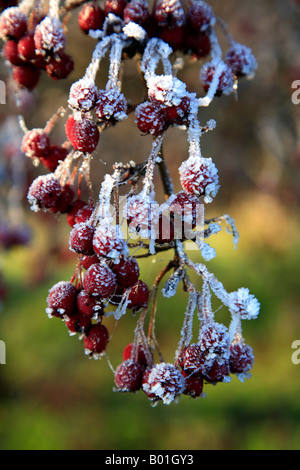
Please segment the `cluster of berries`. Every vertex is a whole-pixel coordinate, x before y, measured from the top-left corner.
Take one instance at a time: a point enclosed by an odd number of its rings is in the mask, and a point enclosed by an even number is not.
[[[257,63],[250,49],[235,42],[226,31],[229,47],[224,58],[216,32],[217,20],[210,5],[201,0],[190,0],[186,6],[178,0],[155,0],[151,10],[146,0],[107,0],[102,3],[95,1],[84,3],[78,14],[79,30],[97,41],[92,57],[83,77],[71,85],[67,103],[70,113],[65,124],[66,142],[60,146],[51,144],[49,134],[57,119],[53,119],[44,127],[25,131],[21,150],[37,165],[40,161],[49,172],[38,176],[31,184],[27,197],[32,210],[65,214],[70,227],[69,248],[78,257],[72,280],[58,282],[49,291],[46,311],[49,317],[56,317],[64,321],[70,334],[83,339],[85,354],[96,359],[106,356],[111,337],[105,322],[112,315],[117,323],[130,310],[134,317],[139,313],[133,341],[124,348],[122,362],[113,370],[117,391],[133,392],[142,389],[151,402],[169,404],[183,394],[196,398],[203,395],[203,383],[229,382],[231,374],[236,374],[241,381],[247,378],[254,363],[253,350],[243,340],[241,321],[257,318],[260,304],[244,287],[230,294],[204,265],[194,263],[185,253],[185,240],[193,239],[205,262],[216,255],[205,239],[219,232],[223,221],[228,224],[236,244],[239,237],[234,222],[228,215],[204,219],[205,204],[211,203],[219,190],[218,171],[211,158],[202,156],[200,141],[203,134],[215,128],[215,122],[211,120],[201,127],[198,118],[199,108],[210,104],[215,97],[235,92],[240,78],[253,76]],[[19,49],[20,42],[29,31],[27,17],[35,24],[33,36],[35,59],[51,62],[64,52],[65,41],[58,0],[49,0],[49,11],[37,22],[34,1],[23,0],[19,6],[6,9],[0,17],[0,31],[6,47],[9,40]],[[141,133],[152,136],[152,146],[148,159],[140,164],[131,161],[114,163],[113,173],[104,175],[98,198],[94,197],[90,163],[103,131],[125,119],[131,111],[135,113],[135,123]],[[159,285],[165,275],[173,269],[161,292],[167,298],[174,296],[180,284],[189,298],[179,342],[173,363],[164,360],[154,331]],[[162,150],[163,139],[170,126],[186,130],[190,154],[179,166],[179,179],[182,189],[175,193]],[[135,56],[145,87],[146,101],[132,105],[122,91],[122,62]],[[199,75],[205,95],[200,97],[188,91],[185,83],[176,76],[181,61],[175,60],[179,52],[204,60]],[[174,255],[150,287],[140,278],[139,256],[146,258],[166,250],[174,250]],[[215,321],[210,299],[212,291],[232,315],[229,328]],[[109,53],[108,77],[105,88],[98,88],[97,77],[101,61]],[[165,192],[165,203],[159,204],[156,200],[154,173],[158,167]],[[119,196],[119,187],[130,187],[123,208]],[[189,269],[203,281],[201,289],[190,281]],[[200,322],[198,339],[193,340],[195,310]],[[145,321],[151,305],[151,316],[147,337],[144,332]],[[89,192],[89,201],[83,201],[81,197],[84,182]],[[65,9],[69,12],[81,3],[69,1]],[[16,15],[13,33],[11,18]],[[159,352],[159,362],[154,356]],[[145,250],[140,256],[136,251]]]
[[[5,9],[1,15],[0,22],[0,37],[4,41],[3,56],[12,68],[12,77],[17,86],[20,86],[30,90],[34,89],[38,84],[42,71],[45,71],[48,76],[55,80],[67,78],[72,71],[74,66],[73,59],[65,50],[65,35],[62,24],[58,18],[54,16],[44,15],[42,11],[35,10],[28,17],[28,12],[26,6],[22,6],[23,1],[19,6],[15,6]]]

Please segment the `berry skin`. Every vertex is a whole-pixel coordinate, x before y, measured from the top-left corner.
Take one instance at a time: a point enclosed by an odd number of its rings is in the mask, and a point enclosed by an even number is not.
[[[220,323],[214,322],[210,322],[204,324],[201,328],[199,344],[202,351],[206,356],[210,356],[212,359],[216,356],[229,357],[229,335],[226,326]]]
[[[187,23],[188,27],[192,29],[195,32],[204,32],[211,29],[215,25],[216,21],[213,11],[210,5],[203,1],[195,0],[191,2],[189,7],[187,11]]]
[[[214,360],[212,364],[207,366],[204,370],[203,373],[203,379],[209,383],[215,384],[219,382],[228,381],[230,372],[228,359],[224,358],[219,358],[219,357]]]
[[[97,316],[103,314],[103,306],[101,302],[96,297],[89,294],[83,290],[82,290],[78,293],[76,301],[77,307],[77,308],[80,314],[87,317],[91,318],[95,316],[97,313]]]
[[[243,342],[237,341],[233,341],[230,347],[230,356],[229,360],[230,372],[234,373],[239,374],[245,373],[252,369],[254,362],[254,357],[253,350],[250,346]]]
[[[220,75],[215,95],[218,96],[224,95],[228,95],[233,92],[234,88],[234,75],[232,70],[230,66],[226,64],[225,70],[222,71]],[[211,84],[212,84],[216,70],[216,66],[211,63],[205,63],[201,69],[200,73],[200,77],[205,92],[208,92]]]
[[[62,213],[60,214],[66,213],[69,209],[71,205],[72,201],[74,197],[74,192],[72,188],[69,184],[66,184],[63,188],[62,186],[62,191],[61,195],[56,203],[50,210],[55,213]]]
[[[65,45],[65,37],[61,22],[58,19],[47,16],[37,25],[34,34],[34,38],[35,46],[37,53],[44,56],[49,55],[55,54],[64,49]]]
[[[147,359],[143,348],[141,344],[138,345],[137,350],[137,357],[134,357],[134,345],[133,343],[129,343],[124,347],[122,355],[123,361],[129,360],[130,359],[137,362],[145,367],[147,367]]]
[[[119,391],[126,392],[134,392],[140,389],[142,385],[143,374],[144,372],[144,368],[141,364],[130,359],[123,362],[116,368],[115,375],[115,383],[117,386]]]
[[[163,108],[163,113],[166,121],[168,125],[176,124],[181,125],[185,124],[186,120],[187,120],[191,101],[189,97],[183,97],[178,105],[175,105]]]
[[[5,9],[2,13],[0,17],[0,37],[5,40],[8,39],[19,39],[25,32],[27,28],[27,18],[25,14],[17,7],[12,7]]]
[[[78,224],[75,224],[70,234],[69,239],[69,246],[71,251],[82,254],[90,256],[94,255],[93,243],[93,239],[95,228],[87,222],[83,222]]]
[[[204,382],[202,377],[195,375],[188,375],[184,372],[182,372],[183,376],[185,379],[185,388],[183,392],[183,394],[191,396],[192,398],[196,398],[202,395],[203,391]]]
[[[50,140],[47,133],[42,129],[34,129],[27,132],[23,138],[22,143],[21,149],[27,156],[31,158],[38,157],[42,157],[48,153],[50,149]]]
[[[28,65],[26,62],[26,64],[18,66],[13,66],[13,69],[12,74],[14,82],[20,86],[30,90],[34,89],[37,85],[39,81],[40,77],[40,70],[28,63]]]
[[[60,161],[66,160],[65,159],[69,151],[65,148],[57,145],[50,145],[47,152],[44,154],[40,154],[39,158],[42,163],[50,172],[54,172],[58,165]]]
[[[36,211],[40,209],[45,210],[50,209],[57,204],[62,193],[62,188],[59,182],[52,173],[46,175],[42,175],[36,178],[31,185],[29,189],[27,197],[30,204],[32,210]]]
[[[67,221],[70,226],[73,227],[76,223],[80,223],[79,220],[76,220],[76,216],[77,217],[80,210],[81,209],[89,205],[88,204],[88,203],[80,199],[76,199],[71,205],[68,211],[67,217]]]
[[[123,16],[125,23],[133,22],[137,24],[142,25],[148,20],[149,16],[149,11],[147,1],[143,0],[131,0],[126,6],[124,10]]]
[[[187,30],[184,40],[184,48],[185,52],[193,54],[198,59],[206,57],[211,51],[211,45],[210,36],[206,33],[200,33],[202,32],[194,33],[190,30]]]
[[[196,156],[190,156],[187,160],[182,163],[179,169],[180,179],[181,184],[184,190],[191,195],[200,196],[204,195],[204,202],[211,202],[212,198],[216,196],[219,188],[219,182],[217,169],[211,158],[204,158]]]
[[[235,43],[227,52],[225,56],[225,61],[233,71],[234,75],[238,77],[238,78],[246,76],[253,76],[254,72],[257,67],[257,63],[255,57],[252,53],[251,49],[241,44]]]
[[[93,2],[88,4],[83,5],[78,15],[78,23],[80,28],[83,32],[87,34],[91,30],[97,30],[102,28],[104,20],[104,12],[96,2]]]
[[[138,280],[131,288],[129,293],[128,300],[128,308],[133,310],[134,312],[147,307],[149,299],[149,289],[146,283],[140,280]]]
[[[20,38],[20,39],[17,46],[18,52],[20,58],[26,61],[31,61],[35,59],[36,57],[35,45],[34,38],[32,33],[27,33],[27,34]]]
[[[3,54],[6,60],[10,62],[11,65],[21,66],[24,63],[20,56],[19,57],[18,48],[18,44],[15,40],[11,39],[12,40],[6,40],[4,45],[3,48]]]
[[[180,365],[186,374],[193,374],[200,375],[203,370],[205,360],[205,356],[200,346],[196,344],[192,344],[183,349],[180,359]]]
[[[148,102],[144,102],[136,107],[135,113],[136,115],[136,124],[139,130],[144,133],[154,135],[152,136],[157,136],[163,132],[166,128],[166,122],[161,108],[154,103]]]
[[[99,263],[99,259],[97,255],[92,255],[94,256],[84,256],[81,260],[81,265],[84,269],[88,269],[92,264]]]
[[[46,73],[51,79],[55,80],[59,80],[66,79],[74,69],[74,62],[72,57],[68,54],[62,50],[57,52],[54,56],[50,57],[50,59],[45,66]]]
[[[131,257],[127,259],[121,259],[118,264],[112,265],[112,269],[115,274],[117,278],[117,282],[119,287],[127,288],[133,286],[138,280],[140,272],[138,263],[136,259]]]
[[[153,15],[155,20],[160,27],[168,27],[170,28],[183,26],[186,21],[186,17],[185,12],[181,3],[179,0],[156,0],[153,7]]]
[[[95,85],[93,80],[88,80],[90,79],[83,78],[74,83],[71,87],[69,97],[68,103],[72,108],[84,111],[89,111],[94,107],[97,97],[97,93],[98,91]]]
[[[74,149],[86,153],[92,153],[96,148],[98,144],[99,138],[99,131],[96,124],[90,119],[86,118],[82,118],[78,120],[75,119],[74,116],[70,116],[67,121],[65,126],[66,134],[68,138]]]
[[[101,354],[106,350],[109,338],[108,329],[103,325],[99,323],[91,325],[91,326],[86,333],[84,339],[84,346],[87,354],[93,353],[97,354]]]
[[[84,290],[88,293],[92,295],[107,299],[113,294],[117,286],[116,277],[112,270],[104,264],[97,263],[99,264],[92,264],[87,270],[84,276],[83,283]]]
[[[124,10],[127,4],[127,0],[106,0],[104,8],[105,13],[106,17],[109,13],[112,13],[117,16],[122,17],[123,15]]]
[[[78,292],[76,287],[72,283],[68,281],[60,281],[53,286],[49,291],[47,299],[47,313],[52,316],[57,316],[61,317],[64,315],[71,316],[75,312],[76,302]]]
[[[127,108],[127,101],[124,95],[116,88],[112,88],[108,90],[99,90],[96,104],[95,105],[95,112],[100,121],[107,122],[113,122],[125,120],[127,116],[126,112]]]
[[[185,389],[185,380],[179,369],[178,369],[172,364],[162,362],[156,365],[149,371],[145,372],[143,377],[142,388],[145,393],[150,399],[161,400],[164,404],[168,405],[176,399],[176,397],[183,393]]]
[[[67,317],[65,319],[65,323],[69,331],[70,335],[73,335],[77,333],[83,333],[89,329],[91,325],[91,319],[86,316],[85,316],[78,312],[75,313],[71,315],[73,316]]]
[[[117,257],[126,250],[126,245],[123,238],[121,233],[118,229],[118,227],[113,226],[99,225],[95,230],[93,241],[93,247],[94,251],[100,258],[103,257],[113,258]]]

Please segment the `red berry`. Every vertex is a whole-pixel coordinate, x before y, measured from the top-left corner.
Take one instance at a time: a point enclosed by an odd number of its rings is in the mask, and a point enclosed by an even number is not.
[[[185,347],[180,357],[180,365],[184,371],[188,374],[196,374],[198,375],[202,373],[204,365],[205,359],[205,355],[200,345],[196,344],[192,344],[186,347]]]
[[[15,40],[11,39],[12,40],[6,40],[6,41],[3,47],[3,54],[6,60],[10,62],[10,64],[18,66],[22,65],[24,63],[22,59],[20,57],[18,53],[18,44]]]
[[[161,362],[153,367],[150,371],[146,371],[143,377],[142,388],[145,393],[150,399],[161,400],[164,404],[168,405],[175,400],[178,396],[184,392],[185,388],[185,380],[180,371],[172,364]]]
[[[203,378],[208,382],[214,384],[221,382],[230,380],[229,375],[230,374],[229,363],[228,359],[224,358],[220,358],[218,357],[213,361],[212,365],[207,366],[204,370],[203,373]]]
[[[87,111],[91,110],[94,106],[97,98],[97,93],[98,91],[93,80],[90,80],[86,78],[82,78],[76,82],[71,86],[68,103],[72,108],[80,110]]]
[[[234,88],[234,75],[232,69],[227,64],[225,69],[221,72],[217,86],[216,93],[215,93],[218,97],[224,94],[227,95],[233,92]],[[205,92],[208,92],[211,85],[213,81],[215,73],[217,69],[216,65],[209,63],[205,63],[201,69],[200,73],[200,77]]]
[[[137,24],[142,25],[146,22],[149,17],[149,13],[148,4],[146,0],[131,0],[125,7],[123,16],[125,23],[133,22]]]
[[[41,157],[46,156],[50,149],[50,140],[48,134],[42,129],[34,129],[27,132],[24,136],[22,141],[22,145],[21,149],[27,156],[32,158],[37,157]]]
[[[97,2],[94,2],[83,5],[78,15],[78,23],[80,28],[84,33],[88,33],[90,29],[91,30],[97,30],[102,28],[104,20],[104,12],[100,7]]]
[[[47,55],[56,53],[64,49],[65,45],[65,37],[62,25],[59,19],[50,16],[46,16],[35,28],[34,37],[35,47],[38,54],[43,55]]]
[[[192,238],[191,230],[193,230],[197,225],[202,227],[204,223],[204,217],[203,204],[200,202],[198,197],[191,194],[189,194],[185,191],[181,191],[178,193],[173,195],[168,199],[167,203],[169,207],[170,215],[174,225],[175,238]]]
[[[127,116],[126,112],[127,108],[127,101],[124,95],[120,92],[118,88],[112,88],[107,90],[99,90],[97,100],[95,106],[95,112],[98,118],[102,121],[109,121],[114,122],[124,120]]]
[[[76,199],[71,205],[68,211],[67,216],[67,220],[68,224],[72,227],[77,223],[76,218],[80,209],[86,206],[88,206],[88,203],[80,199]]]
[[[118,264],[113,264],[112,267],[113,272],[116,274],[118,286],[125,288],[127,288],[134,285],[138,280],[140,272],[138,263],[136,259],[131,257],[127,259],[121,259]]]
[[[172,47],[173,51],[176,51],[184,47],[185,30],[185,26],[181,26],[167,27],[167,26],[160,29],[159,34],[160,39],[161,39]]]
[[[89,329],[91,325],[91,321],[88,317],[83,315],[80,313],[76,312],[76,313],[69,317],[65,318],[65,323],[68,329],[70,334],[83,333]]]
[[[63,188],[62,186],[62,191],[61,195],[56,203],[51,209],[52,212],[57,213],[66,213],[69,209],[71,205],[74,196],[74,192],[72,188],[69,184],[66,184]]]
[[[187,160],[182,163],[179,169],[180,179],[181,184],[184,190],[191,195],[200,196],[204,195],[205,202],[211,202],[212,198],[216,196],[219,188],[219,182],[217,169],[211,158],[204,158],[196,156],[190,156]]]
[[[225,56],[225,62],[229,65],[233,72],[237,77],[249,76],[253,75],[257,65],[256,59],[252,53],[251,49],[241,44],[235,43],[227,52]]]
[[[89,267],[85,273],[83,281],[83,285],[84,289],[87,293],[107,299],[113,294],[117,286],[116,277],[112,270],[104,264],[97,263],[99,264],[93,264]]]
[[[210,355],[210,357],[218,355],[219,356],[229,357],[229,337],[228,330],[225,325],[215,322],[208,322],[201,326],[199,343],[198,343],[201,349],[205,355]]]
[[[48,150],[46,154],[40,155],[39,158],[40,160],[43,164],[50,172],[54,172],[57,167],[61,161],[65,160],[66,156],[68,155],[68,151],[66,148],[56,145],[50,145]]]
[[[120,364],[116,369],[115,374],[115,383],[120,391],[127,392],[135,392],[141,388],[143,376],[144,368],[141,364],[130,359],[128,359]]]
[[[211,29],[215,25],[216,21],[215,14],[214,16],[213,10],[210,5],[203,1],[199,0],[192,0],[187,11],[187,21],[188,27],[192,29],[193,31],[198,33],[206,31]]]
[[[204,382],[202,377],[194,375],[189,375],[184,372],[182,372],[185,379],[185,388],[183,392],[186,395],[188,395],[192,397],[192,398],[196,398],[202,395]]]
[[[101,315],[104,313],[103,306],[100,300],[97,299],[97,297],[91,295],[83,290],[81,290],[77,296],[77,301],[76,299],[78,311],[82,314],[80,315],[86,316],[91,318],[95,316],[97,313],[97,316]]]
[[[29,189],[27,197],[30,204],[32,210],[36,211],[40,209],[47,210],[45,209],[50,209],[56,205],[62,193],[62,188],[59,182],[52,173],[46,175],[42,175],[36,178],[31,185]]]
[[[79,208],[75,216],[75,222],[76,224],[81,223],[88,222],[94,211],[94,206],[91,205],[87,203],[85,205]]]
[[[166,122],[170,125],[174,124],[181,125],[185,124],[189,113],[191,101],[189,97],[183,97],[178,105],[169,106],[164,108],[163,107],[163,112]]]
[[[88,223],[84,222],[83,223],[75,224],[70,234],[69,239],[69,246],[70,250],[74,251],[74,252],[90,256],[94,255],[93,243],[93,239],[95,228]]]
[[[34,41],[33,33],[27,33],[27,34],[20,38],[19,42],[18,43],[18,53],[20,57],[21,58],[26,61],[30,61],[36,58],[35,42]]]
[[[145,102],[139,105],[138,105],[135,111],[136,117],[136,125],[140,131],[146,134],[150,134],[156,136],[162,133],[166,128],[166,124],[165,120],[164,115],[161,108],[154,103],[149,102]]]
[[[81,260],[81,265],[84,269],[88,269],[92,264],[99,263],[99,259],[97,255],[92,255],[94,256],[84,256]]]
[[[125,347],[122,354],[123,361],[130,359],[137,362],[146,367],[147,365],[147,360],[145,352],[143,348],[142,344],[138,344],[137,348],[136,349],[136,358],[135,356],[135,352],[134,343],[130,343],[125,346]]]
[[[87,354],[95,353],[96,354],[101,354],[106,350],[109,338],[108,329],[103,325],[99,323],[91,325],[91,326],[86,333],[84,339],[84,346]]]
[[[74,69],[74,65],[73,58],[68,54],[63,51],[58,51],[54,56],[50,58],[45,67],[46,72],[48,76],[54,80],[66,79]]]
[[[23,64],[25,65],[15,66],[13,67],[13,71],[12,73],[13,79],[18,85],[28,89],[30,90],[34,89],[37,85],[39,81],[40,77],[40,70],[34,67],[33,65],[29,64]]]
[[[193,54],[198,59],[206,57],[211,51],[211,43],[210,36],[206,33],[200,33],[202,32],[194,33],[188,29],[185,36],[184,43],[184,48],[185,52]]]
[[[94,233],[93,244],[94,252],[100,257],[106,257],[113,258],[118,257],[127,248],[119,228],[114,226],[99,225],[96,229]]]
[[[27,28],[27,19],[26,15],[22,12],[20,8],[16,7],[12,7],[5,9],[2,13],[0,17],[0,37],[5,40],[10,38],[19,39],[25,32]]]
[[[92,153],[96,148],[98,144],[99,138],[99,131],[96,124],[90,119],[86,118],[82,118],[78,120],[75,119],[74,116],[70,116],[67,121],[66,126],[66,133],[69,140],[75,149],[84,152],[88,153]]]
[[[140,310],[142,308],[146,308],[148,304],[149,298],[149,289],[146,283],[140,280],[138,280],[131,288],[129,293],[128,300],[128,308],[133,310],[134,311]]]
[[[123,12],[127,4],[127,0],[106,0],[104,8],[105,13],[106,17],[109,13],[112,13],[117,16],[121,17],[123,16]]]
[[[76,301],[78,292],[76,287],[72,283],[68,281],[60,281],[53,286],[49,291],[47,299],[47,313],[52,316],[61,316],[65,315],[70,316],[74,313],[76,305]]]
[[[243,342],[238,341],[234,341],[230,347],[230,356],[229,360],[230,370],[233,373],[240,374],[248,372],[253,367],[254,363],[254,357],[253,350],[250,346]]]
[[[184,9],[180,0],[175,0],[171,1],[167,0],[156,0],[154,3],[153,12],[154,18],[160,27],[179,27],[185,25],[186,17]]]

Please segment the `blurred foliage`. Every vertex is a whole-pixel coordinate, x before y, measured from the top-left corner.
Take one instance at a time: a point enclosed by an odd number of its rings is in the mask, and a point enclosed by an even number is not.
[[[57,281],[70,278],[74,269],[75,257],[66,249],[69,230],[66,222],[45,214],[26,214],[34,235],[31,244],[2,253],[1,268],[8,291],[2,309],[0,321],[0,338],[6,342],[7,365],[0,365],[0,449],[92,449],[120,450],[125,449],[178,449],[291,450],[300,448],[300,367],[292,363],[292,341],[300,339],[299,288],[300,244],[299,233],[299,168],[300,162],[299,109],[291,101],[291,82],[300,78],[299,55],[299,3],[290,0],[228,1],[215,0],[212,4],[216,13],[224,19],[234,37],[252,48],[257,57],[259,66],[255,80],[241,83],[238,98],[226,97],[216,100],[199,118],[204,122],[212,117],[217,120],[217,128],[203,138],[203,153],[213,158],[219,170],[221,189],[214,203],[208,207],[209,217],[228,212],[235,219],[240,235],[240,244],[235,252],[230,236],[224,232],[215,237],[212,244],[216,249],[218,257],[206,264],[230,292],[242,286],[248,287],[261,303],[261,314],[257,320],[243,323],[245,339],[254,348],[256,361],[251,379],[242,384],[234,377],[231,383],[206,387],[207,398],[195,400],[183,396],[177,404],[152,408],[142,392],[134,395],[113,393],[113,376],[105,358],[99,362],[87,358],[77,337],[69,337],[64,325],[56,319],[49,320],[44,310],[48,289]],[[80,35],[70,26],[77,21],[74,14],[70,21],[69,52],[75,56],[76,68],[71,77],[57,87],[46,79],[41,82],[34,113],[29,109],[26,118],[29,127],[40,126],[65,102],[70,84],[81,76],[89,61],[94,42]],[[102,135],[93,163],[96,189],[113,161],[132,159],[140,162],[146,158],[150,141],[133,129],[129,119]],[[173,299],[159,298],[157,335],[167,360],[172,358],[178,339],[187,298],[180,293]],[[166,140],[165,153],[175,185],[179,189],[177,168],[186,155],[187,147],[185,133],[171,128]],[[129,314],[120,320],[107,352],[114,367],[120,362],[123,345],[132,340],[136,319]],[[191,63],[180,73],[191,91],[199,91],[199,63]],[[143,261],[141,277],[150,284],[166,260],[158,254],[155,263]],[[139,91],[135,77],[135,65],[127,63],[123,72],[128,84],[128,93],[137,98]],[[15,111],[11,102],[0,108],[0,121]],[[228,313],[216,303],[216,317],[226,321]],[[63,121],[56,131],[56,139],[63,139]],[[29,179],[41,170],[28,167]],[[7,69],[2,69],[3,77],[8,75]]]

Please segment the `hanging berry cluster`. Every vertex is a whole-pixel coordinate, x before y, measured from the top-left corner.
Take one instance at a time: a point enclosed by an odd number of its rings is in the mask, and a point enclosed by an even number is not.
[[[220,231],[223,221],[232,234],[234,243],[238,243],[238,232],[232,219],[227,215],[205,219],[205,207],[212,202],[219,190],[218,171],[211,157],[202,155],[200,142],[203,134],[214,129],[216,121],[212,120],[200,125],[199,110],[210,105],[215,97],[237,93],[238,82],[244,77],[253,77],[257,63],[250,49],[234,40],[206,2],[199,0],[155,0],[151,6],[146,0],[66,1],[35,2],[23,0],[19,5],[5,9],[0,18],[0,34],[4,42],[3,55],[11,65],[16,87],[35,88],[41,68],[54,79],[66,77],[73,66],[73,60],[65,57],[66,22],[63,17],[78,8],[78,28],[96,41],[90,63],[83,76],[71,86],[66,109],[60,109],[44,128],[27,129],[24,120],[20,119],[24,133],[22,151],[37,166],[41,163],[50,172],[37,176],[28,190],[28,201],[32,210],[64,214],[70,227],[69,249],[79,257],[72,279],[58,282],[49,291],[46,311],[49,317],[62,319],[71,335],[77,335],[83,343],[85,355],[95,359],[106,357],[113,335],[108,329],[106,319],[113,316],[116,322],[130,313],[138,317],[132,341],[125,345],[122,359],[116,369],[111,365],[117,391],[133,393],[141,389],[153,404],[169,404],[183,394],[195,397],[204,396],[203,385],[229,381],[234,373],[242,381],[249,376],[254,362],[253,349],[243,340],[242,321],[258,318],[260,303],[245,287],[229,293],[203,263],[196,263],[187,255],[186,242],[195,244],[205,263],[217,255],[206,239]],[[102,132],[126,119],[129,113],[135,113],[135,124],[141,133],[152,136],[152,147],[148,157],[141,165],[132,161],[115,163],[111,173],[104,176],[98,197],[94,195],[90,166]],[[154,331],[159,287],[163,278],[168,275],[161,292],[167,298],[174,296],[181,287],[189,297],[173,362],[165,362]],[[175,194],[162,148],[164,137],[171,126],[187,131],[188,155],[179,168],[179,180],[183,189]],[[122,62],[134,58],[145,87],[145,100],[133,106],[122,91]],[[171,249],[174,254],[150,287],[140,278],[139,257],[151,257]],[[202,96],[189,92],[185,83],[176,76],[185,56],[201,61],[200,79],[203,89]],[[66,142],[60,146],[51,144],[49,134],[57,119],[69,112],[65,126]],[[212,306],[212,294],[229,310],[231,319],[228,327],[216,321]],[[153,177],[157,168],[160,174],[166,200],[164,204],[157,203]],[[100,89],[96,82],[105,56],[110,60],[105,88]],[[228,42],[228,50],[223,53],[217,34],[217,25]],[[128,189],[123,205],[119,194],[120,187]],[[88,190],[88,201],[81,198],[83,184]],[[192,283],[190,273],[196,273],[201,285]],[[195,316],[198,325],[195,339]],[[147,335],[145,331],[146,320],[149,324]]]

